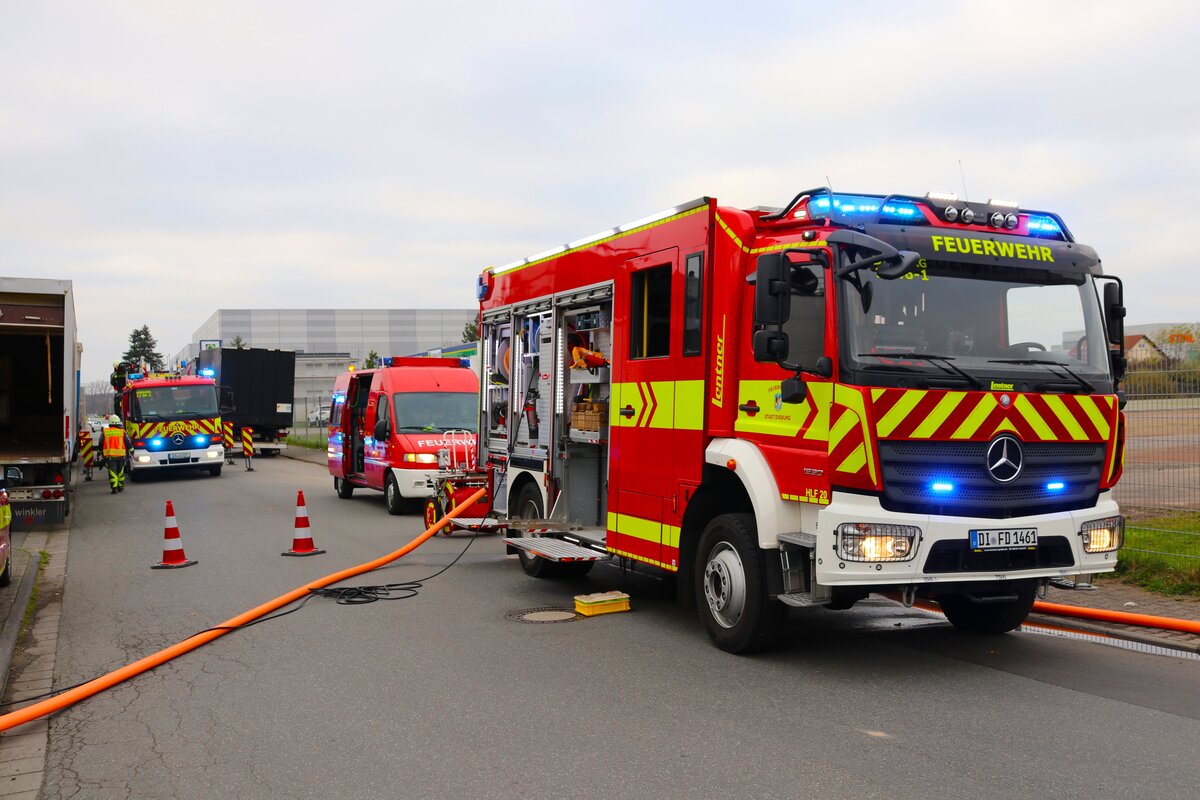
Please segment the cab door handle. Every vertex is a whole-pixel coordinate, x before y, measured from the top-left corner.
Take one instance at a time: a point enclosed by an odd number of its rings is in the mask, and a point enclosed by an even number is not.
[[[760,409],[756,402],[752,400],[748,403],[739,405],[739,410],[746,412],[750,416],[754,416]]]
[[[628,405],[623,408],[619,410],[619,414],[627,418],[632,418],[636,413],[634,409],[631,405]]]

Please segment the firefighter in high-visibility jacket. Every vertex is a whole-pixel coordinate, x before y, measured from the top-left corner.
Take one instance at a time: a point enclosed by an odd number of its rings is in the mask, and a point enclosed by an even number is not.
[[[108,423],[102,431],[102,453],[109,478],[111,493],[117,493],[124,490],[125,470],[128,453],[128,441],[125,430],[121,423],[120,417],[114,414],[109,417]]]

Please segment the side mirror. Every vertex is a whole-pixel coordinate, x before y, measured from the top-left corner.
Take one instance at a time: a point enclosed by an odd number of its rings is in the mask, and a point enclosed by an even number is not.
[[[1103,296],[1104,314],[1108,339],[1109,343],[1115,345],[1124,347],[1124,319],[1126,311],[1122,303],[1122,295],[1120,283],[1110,282],[1104,285]]]
[[[752,341],[752,351],[756,361],[766,363],[774,363],[785,361],[789,355],[790,345],[788,335],[780,330],[764,329],[755,332]]]
[[[921,260],[921,256],[917,253],[912,251],[899,251],[897,255],[891,259],[886,261],[876,270],[876,274],[882,279],[891,280],[899,278],[913,271]]]
[[[1124,378],[1127,365],[1127,359],[1122,353],[1114,351],[1109,351],[1110,365],[1113,377],[1116,382],[1120,382]]]
[[[807,393],[807,388],[805,383],[801,378],[796,377],[784,380],[781,384],[780,395],[781,402],[791,404],[798,404],[805,400]]]
[[[781,325],[789,320],[790,313],[790,299],[791,285],[789,277],[790,265],[784,253],[770,253],[758,256],[755,280],[755,324],[763,326]]]
[[[386,419],[381,419],[376,421],[374,429],[374,438],[378,441],[389,439],[390,433],[388,422]]]

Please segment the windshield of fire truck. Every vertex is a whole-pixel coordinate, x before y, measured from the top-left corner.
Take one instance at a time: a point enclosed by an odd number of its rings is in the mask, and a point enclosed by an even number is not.
[[[404,392],[393,394],[395,429],[397,433],[432,432],[444,432],[448,430],[458,430],[477,431],[478,410],[477,395],[472,392]]]
[[[924,261],[916,272],[894,280],[882,280],[867,269],[857,273],[862,289],[844,281],[840,287],[841,366],[852,374],[846,379],[861,385],[959,386],[988,389],[994,384],[1010,384],[1019,391],[1112,392],[1106,338],[1096,284],[1091,275],[1053,273],[1043,270]]]
[[[131,406],[131,418],[140,421],[161,421],[208,418],[219,416],[216,392],[214,385],[176,385],[135,388]]]

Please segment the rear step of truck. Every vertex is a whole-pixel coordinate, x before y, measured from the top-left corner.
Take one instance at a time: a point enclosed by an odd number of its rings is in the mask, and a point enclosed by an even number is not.
[[[595,561],[608,556],[604,553],[573,544],[559,539],[539,537],[510,537],[502,540],[505,544],[525,551],[553,562],[576,562]]]

